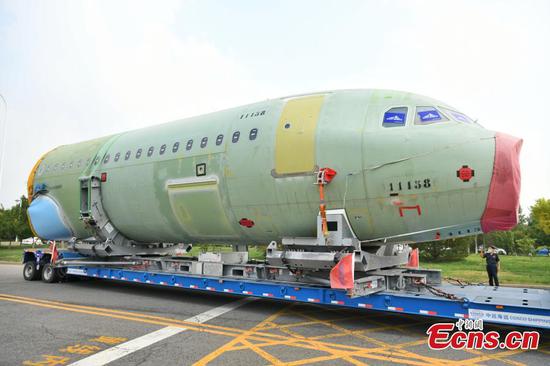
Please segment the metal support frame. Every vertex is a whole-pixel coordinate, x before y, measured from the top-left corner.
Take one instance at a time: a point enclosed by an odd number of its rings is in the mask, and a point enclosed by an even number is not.
[[[347,217],[345,210],[328,210],[326,214],[326,223],[328,234],[323,233],[323,219],[319,213],[317,220],[317,237],[285,237],[282,241],[282,250],[278,249],[277,243],[273,242],[268,246],[266,258],[269,264],[293,268],[317,270],[330,269],[337,263],[342,255],[346,253],[354,253],[356,270],[365,272],[407,264],[410,250],[408,246],[401,246],[394,244],[383,244],[376,246],[370,246],[363,249],[361,243],[355,235]]]

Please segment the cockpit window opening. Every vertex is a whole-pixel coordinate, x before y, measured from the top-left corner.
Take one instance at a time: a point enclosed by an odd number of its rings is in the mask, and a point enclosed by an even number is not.
[[[394,107],[384,112],[382,127],[400,127],[405,126],[407,118],[408,107]]]
[[[432,106],[416,106],[415,123],[417,125],[423,125],[436,123],[441,122],[448,121],[450,120],[436,108]]]
[[[464,114],[448,108],[444,107],[439,107],[446,115],[459,122],[470,123],[474,123],[474,121],[470,118]]]

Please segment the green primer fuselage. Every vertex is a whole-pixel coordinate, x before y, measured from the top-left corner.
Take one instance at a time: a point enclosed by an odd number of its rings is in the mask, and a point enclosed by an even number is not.
[[[453,109],[440,101],[409,93],[381,90],[353,90],[328,92],[270,100],[75,144],[61,146],[46,155],[39,165],[31,183],[45,186],[43,193],[52,198],[60,207],[66,224],[76,238],[86,238],[94,234],[85,228],[80,218],[80,193],[79,176],[107,174],[101,188],[104,208],[112,223],[128,238],[141,242],[231,242],[264,243],[287,236],[316,236],[316,219],[319,209],[319,195],[315,173],[319,168],[330,167],[339,173],[325,189],[327,209],[345,209],[357,237],[362,240],[389,238],[423,241],[473,234],[480,231],[480,219],[484,211],[493,169],[496,134],[472,122],[460,121],[440,107]],[[415,108],[419,107],[437,107],[447,120],[428,124],[415,124]],[[397,107],[408,107],[406,125],[389,128],[382,125],[386,111]],[[457,170],[464,166],[473,168],[476,174],[468,182],[457,178]],[[242,226],[239,222],[242,218],[254,221],[253,227]],[[238,141],[233,141],[238,131]]]

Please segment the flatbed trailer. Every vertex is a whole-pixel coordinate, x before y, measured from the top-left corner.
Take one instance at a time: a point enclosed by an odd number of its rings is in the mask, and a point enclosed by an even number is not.
[[[550,291],[545,289],[501,287],[478,285],[458,285],[446,283],[429,287],[429,291],[399,291],[387,290],[363,296],[351,296],[347,290],[332,289],[328,286],[293,282],[257,280],[219,276],[193,275],[156,270],[154,271],[114,264],[108,266],[100,265],[81,264],[69,262],[62,267],[66,275],[111,280],[185,289],[199,292],[220,293],[263,298],[292,302],[297,302],[375,311],[452,319],[481,319],[485,322],[532,328],[550,329]],[[34,262],[38,266],[49,265],[44,261],[48,254],[36,259],[36,253],[25,252],[24,262]]]

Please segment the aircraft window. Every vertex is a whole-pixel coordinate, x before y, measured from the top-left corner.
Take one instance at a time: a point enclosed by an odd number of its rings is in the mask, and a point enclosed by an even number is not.
[[[77,168],[80,168],[82,164],[82,160],[80,158],[77,163]]]
[[[467,116],[462,113],[443,107],[440,107],[447,115],[452,117],[455,120],[460,122],[469,123],[473,123],[473,121]]]
[[[172,150],[173,153],[176,153],[178,151],[179,147],[179,142],[175,142],[173,145]]]
[[[186,150],[188,151],[192,149],[193,141],[191,138],[190,141],[189,139],[186,146]]]
[[[108,163],[110,158],[110,154],[108,154],[104,157],[103,164],[107,164]]]
[[[163,155],[165,152],[166,148],[166,144],[162,144],[164,145],[161,145],[159,152],[160,155]]]
[[[415,124],[420,125],[430,124],[439,122],[448,121],[448,120],[439,110],[434,107],[430,106],[417,106],[416,111]]]
[[[407,107],[394,107],[385,112],[383,118],[383,127],[396,127],[405,126],[406,121],[407,117],[408,109]]]
[[[57,164],[54,164],[53,169],[53,171],[56,171],[58,167],[59,163],[55,163]]]
[[[66,164],[64,161],[61,166],[61,169],[59,170],[64,170],[66,166]]]
[[[223,141],[223,136],[224,138],[223,134],[221,134],[217,136],[216,140],[216,144],[217,146],[221,145]]]
[[[99,156],[97,156],[94,161],[94,165],[97,165],[98,164],[100,160]]]
[[[128,150],[125,155],[125,160],[128,160],[130,158],[131,154],[131,150]]]
[[[69,169],[72,169],[73,167],[73,161],[71,161],[68,166]]]
[[[201,141],[201,145],[200,143],[201,148],[205,148],[207,144],[208,139],[207,137],[203,137]]]
[[[152,156],[154,151],[154,147],[152,146],[150,147],[149,147],[148,151],[147,156],[150,157]]]
[[[240,135],[240,131],[235,131],[233,134],[232,138],[232,142],[235,143],[237,143],[239,139]]]
[[[118,152],[115,154],[114,161],[114,162],[118,162],[120,158],[120,154],[121,156],[120,152]]]
[[[142,149],[140,147],[136,152],[136,156],[135,154],[136,159],[139,159],[140,158],[142,153]]]
[[[255,140],[257,136],[258,132],[258,129],[257,128],[253,128],[253,130],[252,128],[249,134],[249,139],[251,140]]]

